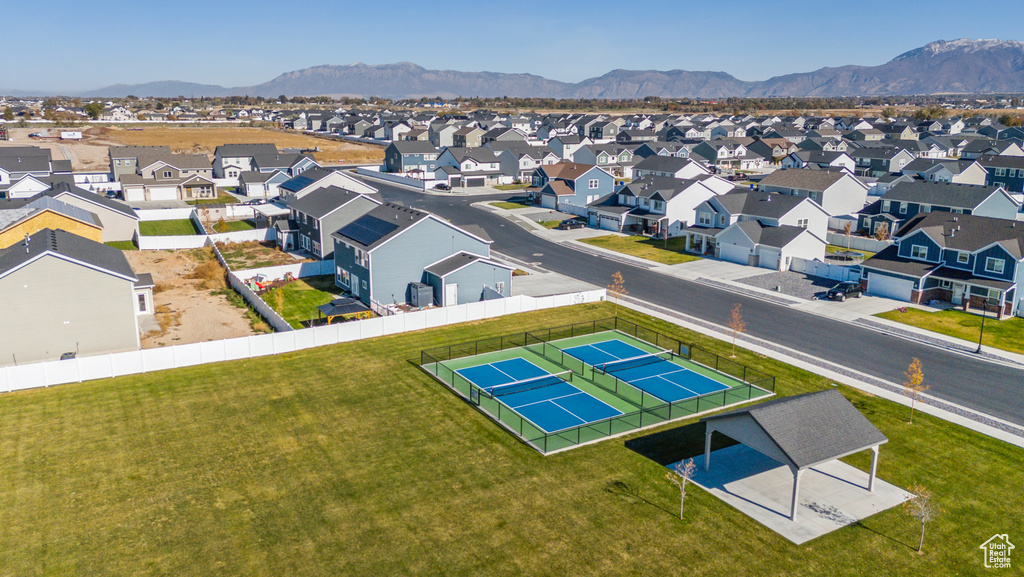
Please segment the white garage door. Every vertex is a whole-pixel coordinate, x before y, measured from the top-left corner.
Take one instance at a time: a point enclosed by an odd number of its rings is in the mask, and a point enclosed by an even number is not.
[[[550,195],[543,195],[541,198],[541,206],[545,208],[554,209],[556,208],[557,197]]]
[[[148,188],[150,200],[156,201],[177,200],[177,187],[162,187],[152,186]]]
[[[767,249],[763,247],[760,250],[760,255],[759,266],[763,268],[774,270],[778,270],[778,266],[780,257],[780,251],[775,249]]]
[[[871,273],[868,274],[867,292],[872,295],[886,297],[904,301],[910,301],[913,288],[913,281]]]
[[[742,246],[727,244],[722,244],[720,247],[720,259],[738,264],[747,265],[749,261],[749,257],[750,253],[748,248]]]

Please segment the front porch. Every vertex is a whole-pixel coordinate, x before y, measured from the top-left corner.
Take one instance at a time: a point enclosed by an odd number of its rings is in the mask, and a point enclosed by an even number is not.
[[[687,252],[704,256],[717,258],[717,235],[725,229],[710,227],[688,227],[684,232],[685,244],[683,249]]]
[[[645,209],[634,208],[629,212],[624,215],[624,219],[623,232],[627,232],[657,238],[663,238],[668,230],[669,224],[667,215],[652,213]]]

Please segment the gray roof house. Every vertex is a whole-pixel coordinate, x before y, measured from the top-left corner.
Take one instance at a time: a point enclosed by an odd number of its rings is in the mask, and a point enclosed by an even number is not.
[[[79,208],[94,214],[101,222],[103,242],[122,241],[132,240],[138,233],[140,219],[135,211],[125,203],[117,200],[109,199],[102,195],[95,194],[64,182],[60,182],[53,185],[51,189],[41,194]]]
[[[837,390],[826,390],[770,400],[751,406],[709,416],[700,420],[706,425],[705,437],[704,470],[711,468],[711,446],[714,433],[723,434],[790,468],[794,477],[790,514],[791,521],[797,519],[801,477],[807,469],[846,456],[866,450],[873,451],[867,491],[873,492],[876,479],[879,447],[889,440]]]
[[[776,170],[762,179],[759,184],[759,190],[795,196],[807,197],[816,202],[832,216],[844,215],[858,212],[865,206],[869,187],[844,169],[820,170],[794,169]]]
[[[138,315],[150,313],[152,281],[134,272],[121,251],[62,230],[43,229],[25,240],[0,251],[0,302],[4,302],[4,322],[0,328],[0,363],[4,365],[60,359],[63,354],[90,355],[139,349]],[[69,295],[75,296],[69,304]]]
[[[449,276],[449,265],[439,265],[444,261],[462,253],[489,259],[491,241],[471,233],[429,213],[385,202],[334,233],[335,283],[379,312],[388,306],[410,303],[421,307],[431,303],[420,302],[422,284],[430,281],[429,274],[435,279]],[[452,305],[511,295],[511,271],[484,263],[470,268],[455,282],[448,280],[433,284],[432,302]]]
[[[334,244],[330,237],[331,233],[349,224],[381,203],[377,200],[366,195],[353,192],[334,186],[327,186],[312,191],[287,204],[290,211],[290,225],[287,231],[280,228],[277,242],[279,246],[296,246],[308,252],[318,259],[325,260],[333,256]],[[287,239],[286,235],[294,235],[296,239]]]

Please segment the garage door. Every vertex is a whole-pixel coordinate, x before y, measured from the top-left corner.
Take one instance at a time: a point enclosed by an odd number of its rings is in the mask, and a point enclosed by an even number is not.
[[[759,265],[761,268],[765,268],[773,270],[778,270],[778,266],[780,257],[780,251],[770,249],[760,248],[760,258]]]
[[[176,187],[160,187],[152,186],[148,188],[150,200],[157,201],[176,200],[178,199]]]
[[[727,244],[722,244],[720,247],[720,259],[738,264],[747,265],[749,260],[750,253],[748,248],[742,246]]]
[[[541,206],[545,208],[554,209],[556,208],[557,197],[550,195],[542,195],[541,200]]]
[[[871,273],[868,274],[867,292],[872,295],[891,298],[904,301],[910,301],[914,283],[910,280]]]
[[[466,178],[466,187],[481,187],[485,186],[486,178]]]

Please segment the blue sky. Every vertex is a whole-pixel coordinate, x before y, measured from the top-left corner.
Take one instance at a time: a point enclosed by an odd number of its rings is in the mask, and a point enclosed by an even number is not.
[[[702,1],[520,0],[500,4],[459,0],[408,1],[246,1],[58,0],[45,3],[17,2],[4,7],[5,54],[0,60],[0,90],[83,91],[118,83],[129,84],[161,80],[179,80],[232,87],[259,84],[285,72],[322,64],[415,62],[423,67],[472,71],[527,72],[572,83],[616,69],[675,69],[724,71],[744,80],[762,80],[776,75],[847,64],[876,65],[933,40],[965,37],[1023,40],[1024,1],[960,0],[765,1]]]

